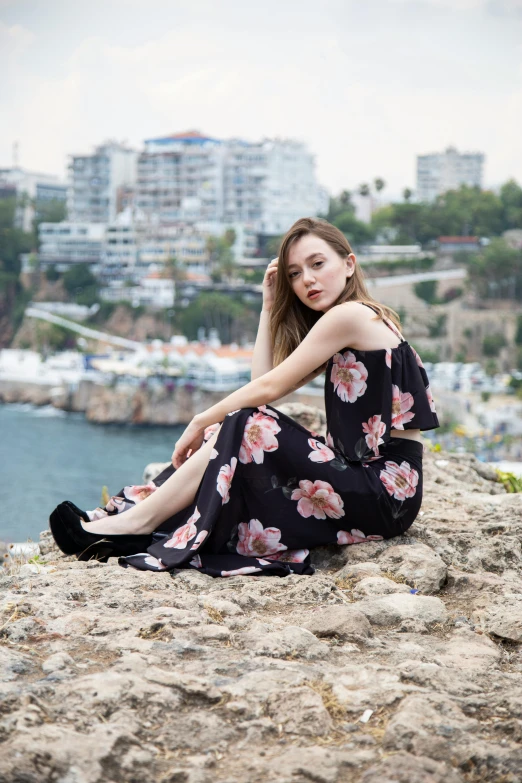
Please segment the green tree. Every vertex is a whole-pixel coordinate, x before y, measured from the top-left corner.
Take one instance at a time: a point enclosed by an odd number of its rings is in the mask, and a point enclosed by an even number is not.
[[[517,228],[522,230],[522,189],[513,178],[511,179],[501,187],[500,194],[500,198],[502,209],[503,226],[504,230]]]
[[[45,275],[46,279],[50,282],[54,282],[60,278],[60,273],[57,269],[56,265],[49,265],[45,271]]]
[[[352,211],[345,211],[339,215],[333,220],[333,224],[343,232],[351,243],[358,244],[369,242],[373,239],[374,233],[370,225],[358,220]]]
[[[437,300],[437,288],[438,284],[436,280],[426,280],[416,283],[414,286],[414,292],[417,297],[425,301],[429,304],[434,304]]]
[[[482,343],[482,349],[485,356],[490,357],[497,357],[504,346],[508,345],[504,334],[500,333],[494,333],[485,336]]]
[[[50,200],[35,200],[33,204],[35,212],[35,216],[33,222],[33,232],[35,244],[38,244],[38,228],[41,223],[48,222],[61,222],[67,219],[67,211],[66,202],[58,199],[52,199]]]
[[[184,334],[190,339],[196,339],[198,328],[203,326],[207,331],[211,328],[216,328],[222,342],[227,343],[235,340],[239,341],[245,333],[245,323],[257,321],[256,313],[251,309],[247,308],[241,301],[217,292],[201,293],[181,314],[181,327]]]
[[[210,236],[207,239],[207,250],[210,256],[211,270],[211,276],[214,282],[220,282],[223,278],[231,280],[236,276],[237,266],[232,249],[231,249],[236,240],[236,232],[232,229],[227,229],[222,237]]]
[[[91,271],[88,263],[80,263],[72,266],[63,274],[63,283],[65,288],[73,300],[80,304],[84,304],[89,306],[95,303],[99,299],[98,290],[98,283]]]
[[[518,315],[517,318],[517,324],[515,336],[514,340],[516,345],[522,345],[522,315]]]
[[[490,243],[481,253],[475,254],[466,259],[469,281],[473,289],[479,297],[484,299],[495,298],[514,298],[522,301],[522,251],[511,248],[502,238],[493,238]]]

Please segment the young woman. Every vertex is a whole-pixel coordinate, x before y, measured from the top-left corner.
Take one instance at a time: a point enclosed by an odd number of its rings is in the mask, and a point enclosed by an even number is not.
[[[85,559],[120,555],[120,564],[144,570],[195,568],[212,575],[313,573],[308,550],[319,545],[357,543],[400,535],[417,517],[422,497],[422,444],[419,431],[439,427],[426,372],[416,351],[401,337],[396,314],[370,297],[352,250],[342,232],[324,220],[303,217],[294,224],[283,239],[278,257],[267,266],[263,286],[263,307],[252,361],[252,381],[193,419],[175,445],[171,466],[146,486],[127,486],[104,507],[86,513],[67,500],[51,514],[50,525],[56,542],[64,552]],[[309,431],[269,404],[325,371],[326,438]]]

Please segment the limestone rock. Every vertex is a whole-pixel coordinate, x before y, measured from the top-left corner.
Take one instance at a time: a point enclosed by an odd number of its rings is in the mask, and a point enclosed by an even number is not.
[[[485,631],[496,636],[516,642],[522,642],[522,594],[511,595],[507,594],[497,599],[483,609],[477,609],[472,616],[474,621]]]
[[[457,751],[456,746],[467,743],[469,734],[476,732],[478,725],[477,721],[466,716],[457,703],[444,695],[432,694],[412,694],[403,699],[397,711],[388,724],[383,740],[384,746],[389,749],[404,750],[419,755],[423,755],[439,761],[444,761],[450,756],[455,756]]]
[[[353,589],[353,594],[355,598],[360,598],[383,595],[394,593],[410,593],[410,587],[406,584],[394,581],[385,577],[369,576],[360,580]]]
[[[336,637],[345,641],[359,641],[364,640],[373,635],[370,623],[365,615],[350,606],[342,605],[336,605],[322,608],[313,612],[305,624],[306,628],[318,637]]]
[[[254,651],[255,655],[264,655],[282,659],[289,656],[308,659],[324,658],[328,653],[329,649],[327,645],[319,641],[309,630],[296,626],[287,626],[282,630],[269,633],[255,631],[243,634],[243,643]]]
[[[309,687],[298,687],[271,694],[268,699],[267,706],[268,713],[275,723],[280,726],[285,733],[312,736],[320,736],[329,733],[333,726],[331,718],[323,703],[321,696]]]
[[[406,783],[464,783],[464,779],[444,761],[436,761],[425,756],[416,756],[409,753],[399,752],[368,768],[364,773],[361,779],[361,783]]]
[[[382,571],[378,564],[372,561],[355,563],[349,562],[334,575],[337,581],[345,579],[349,579],[355,582],[367,577],[375,577],[382,576]]]
[[[355,608],[367,616],[371,623],[375,625],[390,625],[398,623],[404,620],[416,620],[428,624],[444,622],[447,618],[447,611],[443,602],[435,597],[414,595],[410,593],[396,593],[375,598],[370,598],[358,601],[354,604]]]
[[[447,566],[438,554],[429,547],[421,543],[408,546],[392,546],[385,550],[378,558],[378,564],[383,571],[388,571],[401,576],[413,587],[426,594],[436,593],[445,582],[447,578]]]

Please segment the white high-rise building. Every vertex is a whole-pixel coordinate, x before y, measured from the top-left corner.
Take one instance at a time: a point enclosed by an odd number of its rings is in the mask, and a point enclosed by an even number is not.
[[[417,186],[416,199],[420,202],[431,202],[440,194],[450,190],[457,189],[463,184],[482,187],[483,168],[485,157],[483,153],[476,152],[470,153],[459,153],[456,148],[450,146],[444,152],[417,156]]]
[[[139,156],[136,192],[136,206],[149,222],[163,224],[183,222],[192,223],[200,222],[220,223],[226,226],[242,223],[259,234],[272,235],[283,234],[298,217],[314,216],[328,208],[325,192],[316,182],[313,156],[302,143],[285,139],[266,139],[260,142],[252,143],[237,139],[220,140],[205,136],[196,131],[145,141],[145,151]]]
[[[74,222],[91,223],[111,223],[117,215],[118,193],[123,186],[132,187],[136,180],[136,170],[137,152],[115,141],[109,141],[95,148],[94,154],[86,155],[72,155],[69,165],[70,187],[68,209],[69,219]]]
[[[224,147],[222,141],[202,135],[195,130],[163,138],[145,140],[145,149],[139,156],[137,164],[136,207],[152,223],[167,224],[221,219],[223,208],[222,202],[223,158]]]

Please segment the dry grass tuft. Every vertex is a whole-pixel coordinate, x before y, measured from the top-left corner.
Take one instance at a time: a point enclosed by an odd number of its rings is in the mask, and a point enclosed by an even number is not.
[[[171,639],[172,635],[170,631],[164,624],[165,623],[157,622],[146,628],[141,628],[138,633],[138,637],[145,639]]]
[[[220,611],[209,605],[204,605],[204,608],[212,621],[218,623],[224,623],[224,618]]]
[[[311,681],[306,681],[304,684],[319,694],[327,711],[335,724],[345,720],[346,716],[346,711],[335,695],[332,686],[323,680],[315,680]]]
[[[414,584],[410,584],[409,580],[401,574],[397,573],[394,573],[390,571],[384,571],[382,575],[387,578],[397,583],[401,584],[405,584],[414,588],[417,586]]]

